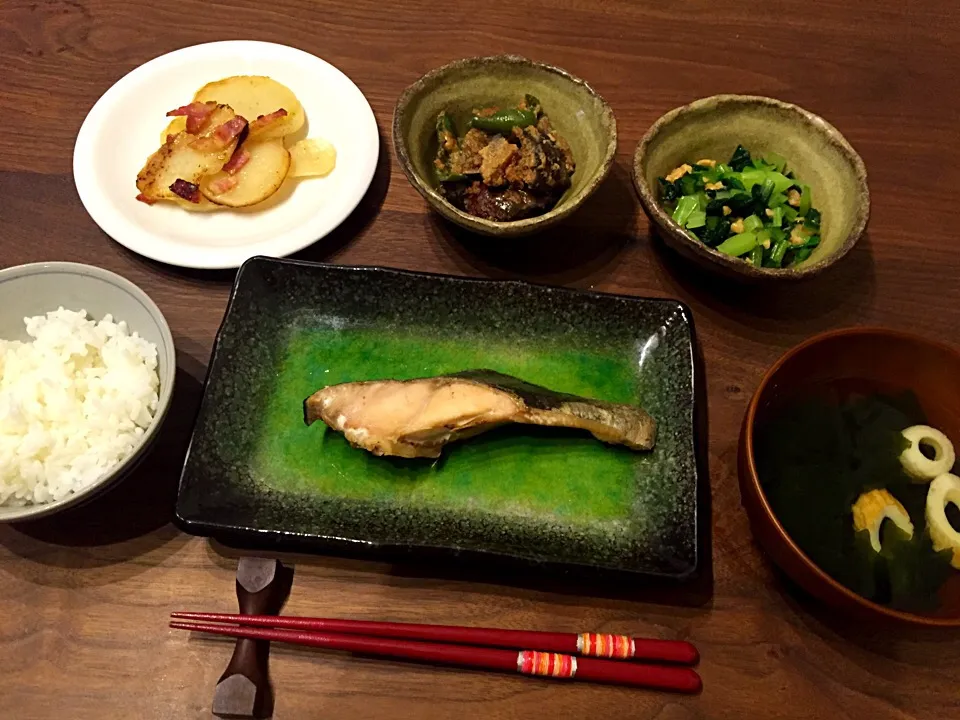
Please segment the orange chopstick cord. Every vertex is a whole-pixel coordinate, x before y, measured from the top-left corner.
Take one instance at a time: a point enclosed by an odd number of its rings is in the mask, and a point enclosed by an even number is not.
[[[585,633],[578,635],[577,649],[580,654],[587,656],[627,659],[633,657],[635,653],[635,644],[633,638],[623,635]]]
[[[525,650],[518,653],[517,670],[523,674],[545,676],[568,679],[574,678],[577,670],[577,662],[575,657],[563,654]]]

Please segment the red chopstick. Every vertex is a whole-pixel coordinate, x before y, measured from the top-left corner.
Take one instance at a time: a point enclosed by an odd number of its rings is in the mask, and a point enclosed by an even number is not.
[[[465,666],[562,679],[573,679],[686,693],[698,693],[703,685],[699,676],[692,668],[634,663],[625,663],[531,650],[514,651],[473,646],[426,642],[367,636],[297,630],[229,626],[209,623],[193,623],[172,621],[171,628],[262,640],[275,641],[353,652],[461,666]]]
[[[699,652],[690,642],[681,641],[634,638],[620,635],[586,633],[580,634],[404,623],[300,617],[287,617],[210,613],[174,612],[171,617],[182,620],[235,624],[248,626],[341,633],[494,647],[537,650],[621,660],[646,660],[657,662],[693,665],[699,660]]]

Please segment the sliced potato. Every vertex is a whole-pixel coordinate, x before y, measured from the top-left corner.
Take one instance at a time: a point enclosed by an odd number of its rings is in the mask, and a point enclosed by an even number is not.
[[[167,137],[170,135],[175,135],[186,130],[186,124],[187,118],[183,116],[172,117],[172,120],[161,134],[160,139],[161,144],[166,143]]]
[[[300,177],[323,177],[332,172],[336,164],[336,149],[332,144],[321,138],[306,138],[296,143],[289,148],[291,160],[291,165],[288,176],[293,178]]]
[[[229,105],[240,115],[252,123],[258,117],[282,109],[286,110],[287,114],[283,119],[273,123],[259,134],[258,140],[273,138],[279,138],[297,131],[304,123],[305,115],[302,105],[290,89],[269,77],[259,76],[234,76],[204,85],[196,94],[194,100],[201,102],[214,101]]]
[[[197,140],[210,137],[220,125],[234,118],[235,114],[228,106],[220,106],[211,115],[200,136],[182,132],[177,134],[171,142],[165,142],[147,161],[137,178],[137,188],[144,197],[150,200],[180,200],[170,187],[178,179],[197,185],[204,176],[219,172],[232,155],[237,143],[236,137],[222,147],[211,150],[204,150],[193,147]]]
[[[196,137],[184,132],[177,135],[173,142],[166,144],[151,156],[137,178],[137,188],[146,197],[152,200],[171,200],[179,197],[170,190],[171,185],[179,178],[195,185],[205,176],[219,171],[232,154],[236,141],[232,142],[220,152],[203,152],[191,147]]]
[[[178,197],[173,198],[177,205],[186,210],[193,212],[212,212],[225,209],[224,208],[211,202],[201,194],[198,203],[193,203]]]
[[[200,184],[200,190],[204,197],[217,204],[232,207],[246,207],[261,202],[271,196],[281,187],[290,167],[290,154],[283,145],[282,138],[244,143],[243,147],[251,154],[245,165],[233,174],[221,171],[203,178]],[[230,189],[223,190],[223,185]]]

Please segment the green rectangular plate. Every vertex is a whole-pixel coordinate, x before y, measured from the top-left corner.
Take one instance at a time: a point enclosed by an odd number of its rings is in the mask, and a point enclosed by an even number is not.
[[[679,302],[596,294],[510,282],[476,280],[372,268],[352,268],[256,258],[241,267],[213,352],[203,400],[180,482],[177,521],[188,532],[256,543],[277,541],[327,553],[364,547],[375,552],[490,554],[566,568],[580,567],[683,578],[695,572],[698,562],[694,336],[690,312]],[[659,422],[658,445],[648,454],[603,444],[585,432],[511,425],[447,447],[439,461],[383,458],[350,447],[341,435],[318,423],[308,427],[303,422],[303,399],[327,384],[386,378],[406,379],[480,368],[494,369],[558,391],[644,406]]]

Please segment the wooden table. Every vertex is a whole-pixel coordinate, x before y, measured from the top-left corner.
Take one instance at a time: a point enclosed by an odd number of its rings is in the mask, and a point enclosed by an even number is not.
[[[704,604],[681,603],[681,596],[597,597],[585,588],[558,592],[456,578],[436,568],[401,567],[321,557],[299,558],[290,613],[576,631],[582,629],[690,639],[702,649],[704,690],[700,697],[678,697],[602,686],[567,685],[274,647],[272,666],[279,719],[593,717],[659,718],[943,718],[960,716],[960,647],[951,633],[860,629],[834,617],[775,574],[752,540],[736,487],[735,448],[741,415],[765,368],[785,349],[816,332],[848,324],[882,324],[960,343],[960,294],[958,248],[960,17],[953,0],[799,3],[690,2],[645,4],[626,0],[514,3],[486,0],[472,13],[464,3],[284,0],[213,3],[94,0],[2,0],[0,11],[0,262],[3,266],[53,259],[93,263],[122,274],[152,294],[171,324],[178,348],[178,393],[161,445],[144,469],[108,497],[82,510],[31,525],[0,527],[0,705],[4,718],[192,718],[209,716],[212,689],[230,654],[230,644],[167,630],[168,611],[185,607],[232,611],[236,553],[177,531],[170,522],[178,473],[216,328],[223,313],[233,273],[185,271],[144,260],[111,241],[86,215],[72,186],[73,141],[86,111],[117,78],[151,58],[181,46],[221,39],[258,39],[290,44],[322,56],[347,73],[367,95],[381,127],[382,157],[375,181],[358,211],[334,234],[299,254],[300,258],[501,278],[516,277],[603,291],[680,298],[694,311],[705,357],[709,400],[709,453],[713,511],[712,592]],[[635,144],[658,115],[675,106],[718,91],[775,95],[823,115],[843,131],[867,163],[874,202],[869,233],[835,272],[805,285],[765,293],[721,284],[693,272],[650,240],[649,224],[635,199],[628,172]],[[613,174],[590,203],[564,228],[527,242],[498,245],[461,241],[428,210],[397,167],[388,131],[394,102],[401,90],[424,72],[457,57],[515,51],[561,66],[589,80],[612,104],[619,122],[620,150]]]

